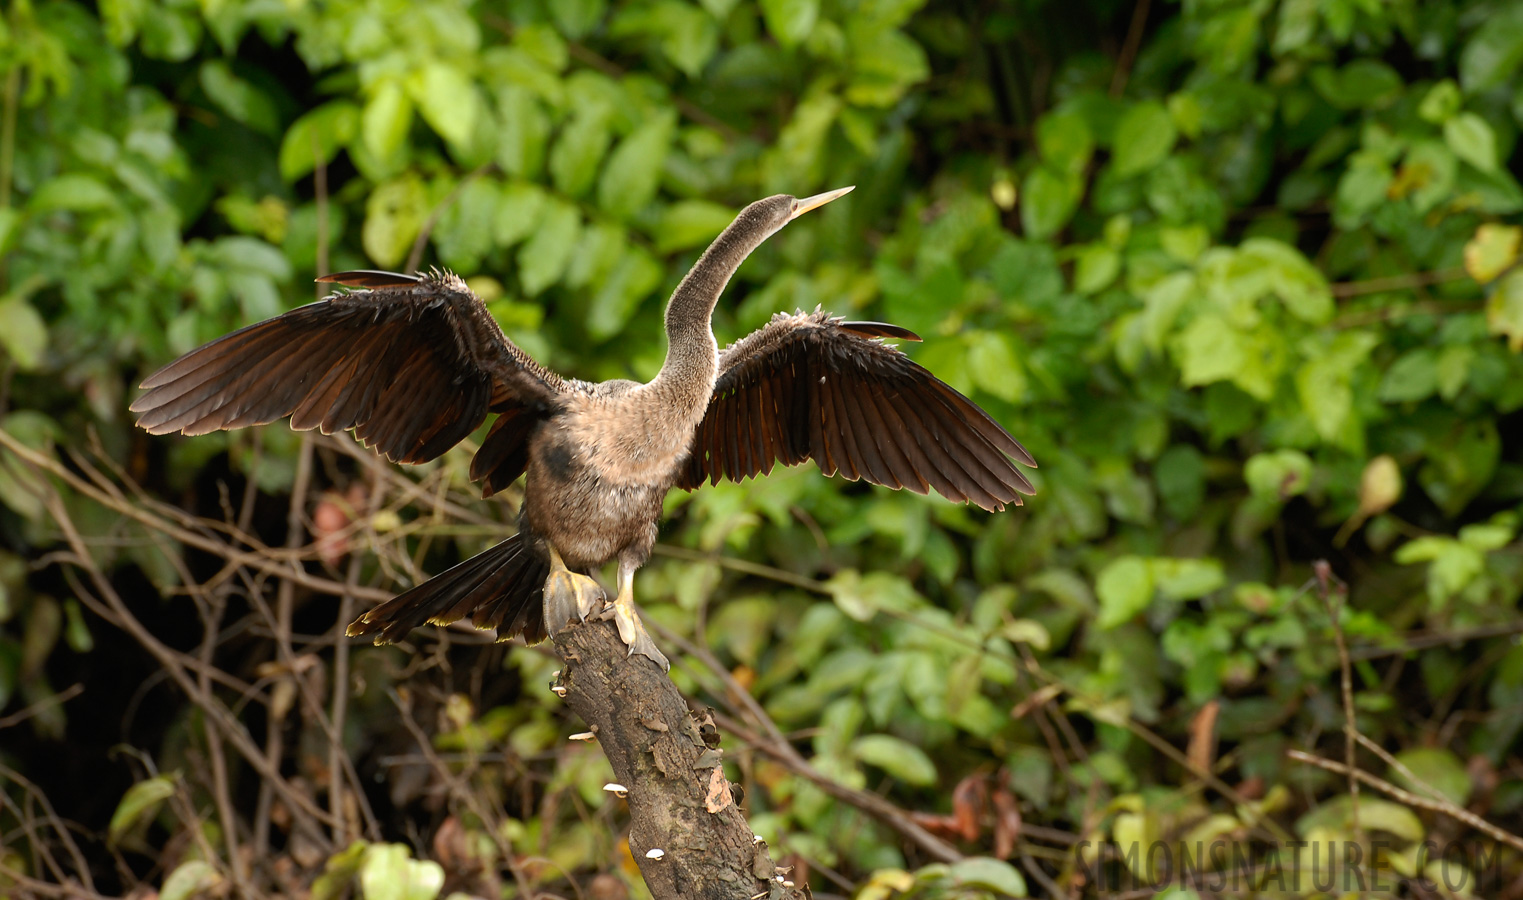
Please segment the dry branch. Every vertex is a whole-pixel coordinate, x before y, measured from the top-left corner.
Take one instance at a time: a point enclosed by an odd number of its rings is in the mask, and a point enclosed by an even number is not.
[[[610,761],[619,785],[627,790],[631,824],[628,843],[655,900],[698,898],[705,900],[751,900],[759,896],[803,896],[780,882],[765,843],[755,838],[723,773],[721,753],[707,745],[675,684],[649,659],[629,656],[610,623],[591,621],[564,630],[556,639],[557,652],[565,663],[560,678],[568,705],[589,725]]]

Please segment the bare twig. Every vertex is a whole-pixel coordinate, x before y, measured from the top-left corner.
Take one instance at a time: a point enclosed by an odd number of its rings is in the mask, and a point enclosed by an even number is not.
[[[40,700],[14,713],[0,718],[0,730],[15,726],[54,706],[62,704],[84,692],[84,687],[82,683],[77,683]]]
[[[1341,580],[1334,589],[1331,565],[1325,560],[1317,560],[1313,565],[1314,581],[1330,622],[1340,663],[1341,678],[1340,687],[1344,717],[1345,763],[1349,773],[1348,788],[1351,804],[1351,820],[1354,834],[1361,834],[1359,810],[1359,781],[1352,775],[1356,770],[1356,751],[1359,736],[1352,684],[1352,666],[1341,624],[1342,602],[1334,602],[1333,595],[1337,594],[1340,600],[1346,596]]]
[[[312,468],[313,448],[310,433],[303,433],[300,440],[286,520],[285,549],[292,550],[302,545],[305,534],[304,521]],[[277,589],[274,619],[270,623],[278,655],[284,662],[294,656],[291,645],[294,581],[283,577]],[[262,858],[268,849],[270,818],[274,787],[266,781],[261,782],[256,805],[254,835],[256,856]],[[272,709],[266,728],[264,755],[268,765],[277,768],[284,751],[284,710]]]
[[[1109,94],[1112,98],[1118,98],[1123,94],[1139,49],[1149,14],[1151,0],[1137,0],[1111,82]]]
[[[349,761],[342,742],[349,695],[349,655],[350,643],[344,638],[344,630],[353,615],[353,602],[351,593],[342,594],[334,630],[334,668],[330,717],[334,733],[329,745],[330,811],[345,827],[333,836],[340,845],[347,844],[350,838],[343,803],[345,766]],[[352,552],[346,577],[346,585],[352,588],[358,583],[363,556],[358,552]],[[371,483],[368,495],[367,522],[378,509],[381,494],[378,485]],[[363,802],[363,790],[356,784],[356,797]]]
[[[1410,290],[1442,283],[1464,279],[1469,277],[1464,269],[1456,267],[1428,272],[1420,272],[1369,279],[1360,281],[1336,283],[1330,286],[1333,296],[1339,299],[1396,290]]]
[[[40,788],[20,773],[0,762],[0,776],[20,786],[26,794],[38,803],[51,826],[63,843],[75,868],[75,875],[89,892],[94,893],[95,889],[88,862],[72,835],[67,825],[57,814],[48,798]],[[46,851],[45,842],[33,840],[34,848]],[[63,880],[62,873],[54,863],[55,873]],[[4,798],[4,792],[0,792],[0,798]]]
[[[254,551],[244,551],[172,522],[135,505],[119,494],[103,490],[47,456],[23,444],[7,432],[0,428],[0,445],[24,461],[61,479],[72,489],[107,508],[164,534],[181,543],[218,555],[239,566],[293,581],[296,585],[320,593],[341,597],[348,589],[343,583],[312,575],[296,565],[287,565],[277,560],[293,557],[271,548],[264,548],[250,537]],[[351,592],[358,599],[382,602],[394,596],[393,592],[359,586]]]
[[[190,677],[177,654],[157,639],[130,611],[111,583],[95,564],[67,509],[58,494],[45,479],[37,479],[45,487],[42,499],[48,512],[75,554],[74,564],[86,572],[100,597],[97,602],[84,591],[79,592],[82,601],[101,603],[112,612],[118,625],[151,654],[180,689],[208,716],[216,719],[238,751],[261,776],[274,783],[295,816],[326,822],[329,816],[308,797],[295,790],[265,758],[262,749],[255,744],[242,724],[213,695],[203,692],[197,682]],[[0,429],[0,444],[22,446]]]
[[[1471,812],[1447,800],[1432,799],[1409,792],[1379,777],[1360,769],[1351,770],[1344,764],[1302,751],[1293,749],[1286,752],[1287,758],[1354,779],[1408,806],[1441,814],[1483,833],[1490,837],[1519,851],[1523,851],[1523,838],[1500,828]]]

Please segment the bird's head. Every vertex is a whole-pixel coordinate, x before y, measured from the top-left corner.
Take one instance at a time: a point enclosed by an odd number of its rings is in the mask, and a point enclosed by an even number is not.
[[[855,186],[850,186],[802,198],[782,194],[771,196],[755,202],[742,211],[737,221],[749,220],[757,223],[758,231],[764,235],[771,235],[796,218],[811,210],[816,209],[852,191]]]

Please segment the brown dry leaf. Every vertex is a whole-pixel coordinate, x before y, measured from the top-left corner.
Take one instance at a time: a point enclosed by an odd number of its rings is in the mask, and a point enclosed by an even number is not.
[[[730,791],[730,787],[724,775],[722,766],[715,766],[712,770],[705,802],[705,807],[709,813],[718,813],[733,804],[733,797]]]
[[[995,814],[994,823],[994,854],[996,858],[1006,859],[1014,852],[1023,822],[1015,797],[1006,788],[1000,787],[994,791],[991,798]]]
[[[958,835],[965,841],[973,841],[978,838],[980,831],[978,820],[985,807],[987,791],[983,775],[969,775],[960,781],[954,789],[952,797],[953,817]]]
[[[1190,764],[1200,771],[1210,772],[1214,764],[1217,744],[1216,735],[1216,726],[1220,705],[1218,701],[1210,700],[1193,717],[1190,728],[1190,738],[1187,754]]]

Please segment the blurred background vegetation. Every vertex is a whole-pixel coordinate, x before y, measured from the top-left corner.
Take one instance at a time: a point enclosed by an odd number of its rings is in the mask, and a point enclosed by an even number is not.
[[[751,199],[856,184],[856,193],[778,234],[740,271],[716,317],[722,342],[796,306],[885,319],[921,332],[915,358],[988,408],[1041,462],[1031,503],[996,515],[821,477],[811,467],[671,497],[660,549],[638,590],[687,695],[715,712],[753,827],[819,896],[1094,895],[1084,862],[1143,879],[1147,863],[1071,850],[1074,842],[1384,840],[1387,879],[1422,869],[1421,840],[1495,841],[1432,807],[1445,805],[1523,831],[1523,541],[1523,235],[1517,140],[1523,117],[1523,6],[1503,0],[481,0],[8,0],[0,21],[0,438],[0,885],[32,895],[242,896],[641,896],[602,756],[547,688],[554,657],[452,631],[419,632],[409,649],[351,646],[339,636],[354,611],[498,540],[515,506],[474,500],[467,447],[406,473],[374,463],[345,436],[304,438],[279,425],[230,435],[150,440],[125,412],[142,375],[205,340],[312,299],[314,275],[349,268],[449,267],[468,278],[515,341],[556,369],[585,378],[650,377],[663,359],[662,301],[709,239]],[[1356,804],[1343,777],[1285,754],[1290,747],[1359,767],[1421,795],[1428,806],[1366,788]],[[1460,893],[1517,898],[1518,850],[1507,848]],[[967,861],[907,836],[907,822],[940,836]]]

